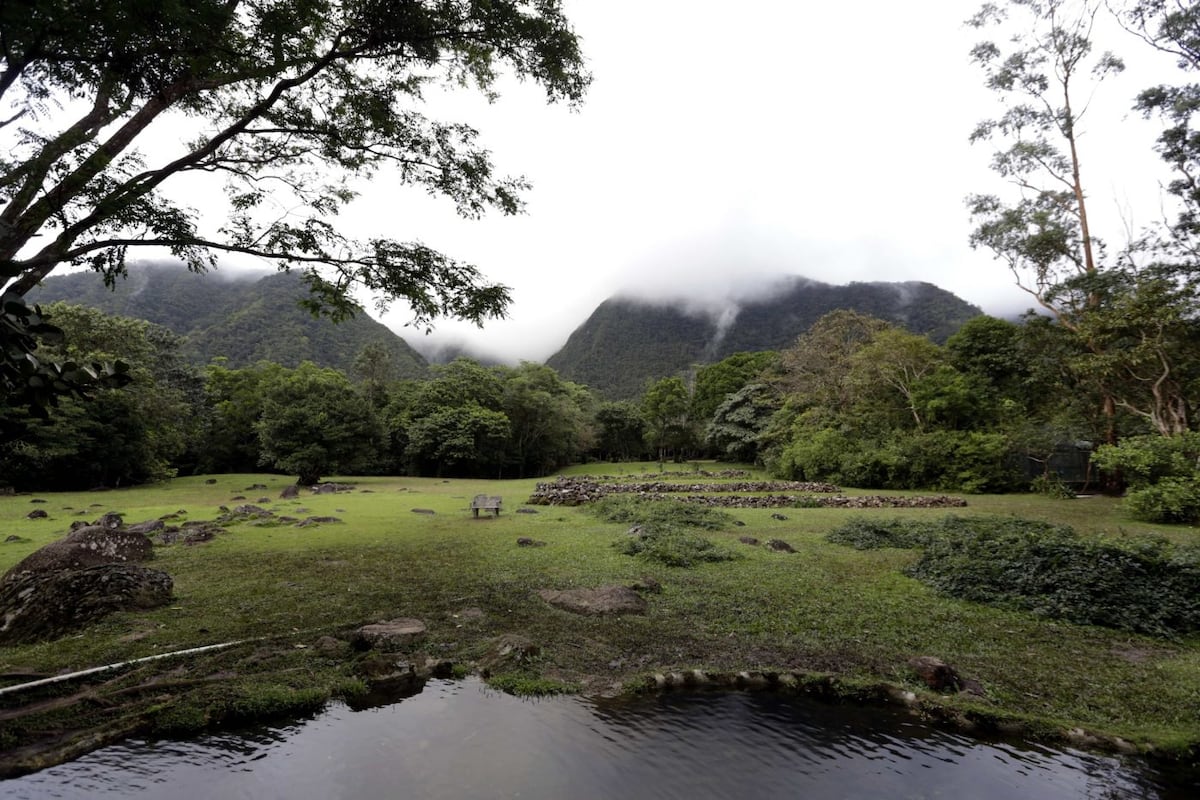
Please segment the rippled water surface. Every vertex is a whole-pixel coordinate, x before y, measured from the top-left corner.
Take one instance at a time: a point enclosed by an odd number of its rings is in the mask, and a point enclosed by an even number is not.
[[[175,800],[250,798],[579,798],[889,798],[1019,799],[1126,798],[1176,800],[1200,798],[1200,785],[1175,778],[1172,784],[1140,762],[1035,746],[982,742],[920,724],[899,711],[836,706],[763,694],[672,694],[634,701],[567,699],[523,700],[491,692],[476,682],[434,682],[415,698],[357,713],[340,704],[308,720],[178,741],[132,741],[100,750],[72,763],[0,784],[2,798],[169,798]]]

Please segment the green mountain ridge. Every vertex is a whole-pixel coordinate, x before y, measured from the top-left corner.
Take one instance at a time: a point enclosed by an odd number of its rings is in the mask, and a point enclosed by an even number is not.
[[[290,273],[196,274],[171,263],[143,263],[131,266],[128,276],[109,290],[98,274],[89,271],[49,277],[29,295],[30,301],[41,304],[61,301],[93,307],[106,313],[142,319],[161,325],[184,337],[183,353],[192,361],[205,365],[215,358],[227,358],[227,367],[242,367],[266,360],[293,367],[305,360],[349,372],[356,356],[369,343],[379,343],[387,349],[398,377],[414,378],[426,375],[428,362],[392,330],[362,312],[340,323],[316,317],[297,303],[308,294],[300,275]]]
[[[752,352],[787,348],[822,315],[837,309],[848,309],[875,316],[942,343],[969,319],[983,312],[977,307],[932,284],[921,282],[870,282],[831,285],[795,276],[777,285],[764,299],[731,302],[723,312],[688,311],[683,302],[648,301],[616,296],[604,301],[570,336],[565,345],[545,362],[568,380],[586,384],[612,400],[640,397],[648,381],[688,372],[694,365],[718,361],[737,352]]]

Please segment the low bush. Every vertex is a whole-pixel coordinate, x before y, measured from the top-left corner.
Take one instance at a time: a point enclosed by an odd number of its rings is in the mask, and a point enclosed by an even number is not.
[[[939,520],[916,520],[894,519],[889,521],[864,518],[853,518],[844,525],[826,534],[826,541],[848,545],[861,550],[886,548],[890,547],[909,549],[922,547],[935,540],[951,538],[965,534],[1004,536],[1040,536],[1067,529],[1045,522],[1011,518],[967,517],[948,515]]]
[[[1165,540],[1147,539],[1121,544],[1079,537],[1070,527],[1022,519],[948,516],[938,521],[855,519],[827,534],[827,540],[861,549],[896,548],[923,548],[923,555],[906,573],[943,593],[964,600],[1017,609],[1082,624],[1094,624],[1148,634],[1174,636],[1200,630],[1200,549],[1169,545]]]
[[[731,514],[717,509],[683,503],[639,500],[635,497],[615,495],[603,498],[590,506],[590,511],[604,521],[642,526],[650,530],[669,528],[695,528],[714,531],[723,530],[733,525],[734,518]]]
[[[831,543],[847,545],[859,550],[867,550],[887,548],[909,549],[923,546],[927,538],[931,535],[933,526],[929,523],[895,519],[887,521],[864,518],[853,518],[845,524],[827,533],[825,539]]]
[[[1128,491],[1123,508],[1135,519],[1151,522],[1173,524],[1195,524],[1200,521],[1200,481],[1190,478],[1163,478],[1156,484]]]
[[[1027,610],[1045,616],[1151,634],[1172,636],[1200,629],[1200,551],[1176,548],[1161,540],[1147,540],[1128,545],[1080,538],[1068,527],[1018,529],[1015,525],[960,528],[929,538],[922,557],[907,573],[949,595],[971,601]]]
[[[740,558],[740,554],[721,546],[702,536],[682,531],[668,529],[657,531],[643,531],[641,535],[624,537],[613,544],[623,554],[641,557],[674,567],[690,567],[699,563],[728,561]]]
[[[1190,432],[1169,437],[1151,435],[1126,438],[1119,446],[1105,445],[1098,447],[1092,458],[1093,463],[1105,470],[1119,471],[1129,486],[1125,509],[1133,518],[1150,522],[1174,524],[1196,524],[1200,519],[1200,432]]]

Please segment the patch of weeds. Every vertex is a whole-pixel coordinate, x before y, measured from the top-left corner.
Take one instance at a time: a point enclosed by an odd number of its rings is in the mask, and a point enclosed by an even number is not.
[[[831,543],[848,545],[858,550],[868,550],[888,548],[910,549],[923,546],[930,533],[928,523],[897,519],[887,521],[865,518],[853,518],[845,524],[827,533],[825,539]]]
[[[734,560],[742,557],[742,555],[719,545],[704,537],[691,533],[669,530],[644,533],[638,536],[626,537],[614,542],[614,546],[625,555],[638,556],[674,567],[689,567],[701,562],[717,562]]]
[[[1031,490],[1038,494],[1056,499],[1073,499],[1077,497],[1076,492],[1057,475],[1041,475],[1034,478],[1030,484]]]
[[[580,688],[577,684],[567,683],[550,679],[518,673],[505,673],[489,677],[487,681],[488,685],[497,690],[514,696],[545,696],[577,693]]]
[[[461,680],[471,675],[472,671],[470,667],[464,664],[458,663],[454,663],[451,668],[451,677],[457,680]]]
[[[665,528],[686,527],[714,531],[723,530],[733,525],[734,516],[718,509],[671,501],[666,499],[644,500],[629,496],[611,495],[592,504],[588,509],[603,521],[627,524],[638,524],[648,528]]]
[[[299,713],[320,710],[329,698],[329,693],[321,688],[298,689],[276,684],[268,684],[255,687],[233,699],[228,706],[230,716],[239,720],[250,720],[273,717],[286,713]]]
[[[176,734],[193,733],[204,729],[209,723],[208,715],[204,709],[195,705],[175,703],[154,708],[150,712],[151,724],[155,732],[161,734]]]

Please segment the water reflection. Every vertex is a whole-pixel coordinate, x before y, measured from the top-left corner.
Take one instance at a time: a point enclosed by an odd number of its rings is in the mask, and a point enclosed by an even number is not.
[[[1003,742],[983,742],[921,725],[900,712],[822,704],[761,694],[666,695],[638,700],[520,700],[488,691],[477,682],[433,682],[419,695],[396,704],[355,712],[342,705],[293,724],[205,736],[191,741],[131,741],[31,776],[0,783],[0,796],[13,799],[130,797],[199,800],[206,798],[580,798],[977,798],[981,800],[1016,798],[1152,798],[1174,800],[1197,797],[1197,784],[1170,786],[1140,762]]]

